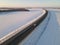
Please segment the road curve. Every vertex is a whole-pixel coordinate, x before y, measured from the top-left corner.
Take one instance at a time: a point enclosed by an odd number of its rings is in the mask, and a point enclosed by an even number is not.
[[[20,27],[8,34],[1,38],[0,39],[0,44],[3,45],[7,45],[9,43],[18,36],[22,34],[23,32],[24,34],[26,30],[27,31],[29,29],[34,27],[34,28],[40,23],[44,20],[47,15],[48,12],[45,10],[43,10],[43,13],[38,16],[34,19],[30,21],[24,25]]]

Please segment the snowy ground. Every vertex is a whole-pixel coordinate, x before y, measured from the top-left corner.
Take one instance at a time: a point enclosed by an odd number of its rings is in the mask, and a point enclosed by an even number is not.
[[[59,20],[60,20],[60,10],[59,9],[58,10],[56,9],[54,10],[54,9],[48,9],[48,15],[47,18],[41,24],[39,24],[39,26],[36,27],[33,32],[31,32],[31,34],[28,35],[23,41],[16,45],[60,45],[60,21]],[[39,14],[40,12],[39,11],[35,13]],[[19,20],[17,22],[19,22]],[[13,18],[11,19],[12,20]],[[36,16],[34,15],[34,16]],[[32,11],[33,12],[33,11]],[[38,15],[37,16],[38,16]],[[14,17],[14,16],[13,16]],[[30,16],[29,17],[30,17]],[[17,17],[18,18],[18,17]],[[29,19],[30,19],[30,18]],[[18,24],[19,24],[19,23]]]
[[[0,38],[1,38],[11,32],[23,25],[27,23],[37,17],[41,14],[43,13],[42,9],[38,10],[32,10],[29,12],[20,12],[22,11],[18,12],[4,12],[0,13]]]
[[[59,19],[60,21],[60,17],[58,16],[60,16],[60,12],[57,10],[58,11],[54,10],[48,10],[48,12],[49,12],[47,17],[39,26],[35,28],[33,32],[20,43],[17,45],[60,45],[60,28],[59,30],[60,26],[59,28],[60,23]],[[58,14],[58,12],[59,12],[59,13]]]

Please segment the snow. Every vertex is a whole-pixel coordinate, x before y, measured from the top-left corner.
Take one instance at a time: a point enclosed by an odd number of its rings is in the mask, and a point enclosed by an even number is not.
[[[59,21],[58,23],[57,19],[60,19],[60,18],[55,17],[59,15],[55,14],[58,12],[55,10],[48,10],[49,13],[48,14],[47,18],[38,26],[37,26],[31,34],[28,35],[30,36],[28,36],[20,43],[17,45],[60,45],[60,32],[59,27],[60,29],[59,25]],[[56,12],[55,13],[55,11],[56,11]]]
[[[60,10],[58,10],[56,9],[55,11],[54,9],[53,10],[52,9],[50,10],[50,9],[48,9],[48,15],[45,20],[40,24],[21,42],[18,45],[60,45],[60,27],[59,27],[60,26],[60,21],[59,21],[60,20]],[[8,24],[6,28],[7,28],[7,32],[11,32],[11,28],[13,32],[13,29],[15,29],[18,28],[20,26],[20,23],[22,25],[25,24],[25,21],[26,21],[27,24],[28,20],[30,21],[31,20],[35,18],[35,16],[37,17],[37,16],[39,16],[41,13],[40,11],[32,11],[28,13],[27,12],[24,12],[28,14],[29,14],[28,16],[26,15],[26,17],[23,17],[26,14],[22,15],[23,18],[20,17],[21,15],[20,15],[20,12],[18,12],[19,15],[18,16],[16,16],[17,15],[16,12],[13,12],[12,15],[9,13],[8,15],[2,15],[0,17],[4,17],[4,19],[2,20],[2,18],[0,18],[0,20],[1,21],[0,24],[1,26],[4,26],[2,24],[4,24],[5,25],[4,21],[3,20],[5,20],[7,24]],[[1,33],[1,31],[6,33],[6,30],[5,31],[3,30],[0,31],[0,35],[4,33]],[[9,20],[7,20],[9,16],[10,17]],[[7,22],[8,21],[9,23],[12,23],[10,25]],[[10,25],[13,25],[13,26],[10,26]],[[22,20],[19,19],[21,18]],[[33,14],[32,12],[34,12]],[[30,17],[29,15],[31,15]],[[4,16],[6,16],[5,18]],[[8,26],[9,28],[7,28]],[[32,16],[32,15],[34,15]],[[29,18],[27,19],[27,18]],[[15,20],[13,21],[13,20]],[[24,21],[24,20],[26,20]],[[15,27],[15,26],[17,26]],[[8,29],[10,29],[8,30]],[[14,13],[14,14],[13,13]],[[9,14],[10,14],[10,15]],[[35,15],[36,14],[36,15]],[[13,16],[12,15],[13,15]],[[10,16],[11,16],[11,17]],[[34,18],[33,18],[34,17]],[[6,18],[7,18],[7,19]],[[10,22],[9,22],[10,21]],[[3,22],[3,23],[2,22]],[[14,28],[13,27],[14,27]],[[0,29],[1,29],[1,28]],[[3,28],[2,28],[3,29]],[[13,29],[12,29],[13,28]],[[10,31],[9,31],[10,30]],[[6,34],[5,35],[6,35]]]
[[[1,38],[13,31],[18,28],[32,20],[37,17],[41,14],[43,13],[42,9],[40,10],[38,10],[34,11],[36,10],[32,10],[29,12],[20,12],[22,11],[18,12],[20,11],[16,12],[6,12],[0,13],[0,38]]]

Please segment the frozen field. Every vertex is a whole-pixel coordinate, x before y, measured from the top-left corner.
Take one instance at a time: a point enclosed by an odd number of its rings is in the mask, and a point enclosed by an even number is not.
[[[31,10],[28,12],[20,12],[22,11],[18,12],[20,11],[16,12],[4,12],[0,13],[0,38],[1,38],[6,35],[20,27],[25,24],[39,16],[39,15],[43,13],[42,9],[38,10]]]
[[[17,45],[60,45],[60,10],[52,9],[48,9],[48,15],[46,19],[37,27],[36,27],[32,33],[20,43]]]
[[[17,44],[18,45],[60,45],[60,9],[47,9],[48,11],[48,15],[45,20],[34,29],[23,41]],[[30,8],[31,11],[29,12],[14,12],[2,14],[1,12],[0,17],[0,22],[1,20],[0,25],[1,25],[0,30],[0,38],[9,33],[13,31],[15,30],[13,29],[16,29],[21,26],[25,24],[33,19],[34,19],[38,16],[43,13],[43,11],[39,9],[34,10],[36,9],[31,10]],[[15,45],[16,43],[17,42],[13,42],[12,45]],[[12,14],[12,15],[11,16],[11,14]],[[17,14],[18,14],[18,15],[17,16]],[[2,34],[2,32],[3,32],[3,33]],[[16,41],[16,40],[15,39],[15,41]]]

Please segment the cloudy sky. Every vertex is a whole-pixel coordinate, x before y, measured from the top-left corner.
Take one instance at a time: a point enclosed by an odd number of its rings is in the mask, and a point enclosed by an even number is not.
[[[60,0],[0,0],[0,7],[60,7]]]

